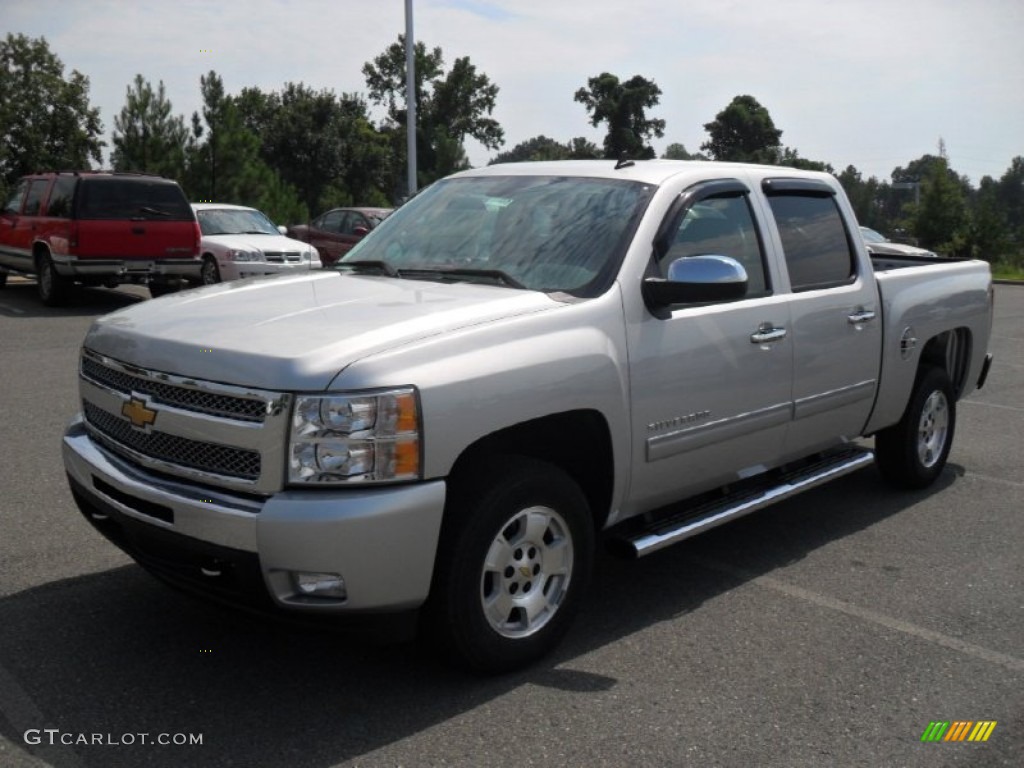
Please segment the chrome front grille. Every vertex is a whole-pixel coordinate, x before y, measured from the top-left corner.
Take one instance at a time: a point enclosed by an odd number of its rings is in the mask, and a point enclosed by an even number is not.
[[[80,368],[80,389],[85,422],[93,438],[107,450],[144,469],[177,476],[204,485],[259,494],[271,494],[283,488],[292,395],[212,382],[138,367],[83,349]]]
[[[265,251],[264,256],[267,262],[272,263],[297,263],[301,261],[301,253],[297,251],[291,252],[279,252]]]
[[[226,395],[164,383],[109,367],[89,357],[83,357],[81,370],[82,376],[106,387],[129,395],[133,392],[150,396],[154,401],[196,412],[256,422],[264,421],[266,414],[266,401],[262,399],[251,399]]]
[[[261,460],[259,451],[242,449],[166,434],[156,430],[145,432],[133,428],[128,422],[85,401],[84,412],[87,422],[106,438],[105,444],[119,454],[122,446],[144,456],[173,464],[214,474],[254,481],[260,476]]]

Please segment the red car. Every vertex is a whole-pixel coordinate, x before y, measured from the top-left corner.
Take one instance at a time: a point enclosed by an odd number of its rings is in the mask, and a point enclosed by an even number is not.
[[[200,267],[199,250],[201,235],[198,223],[179,185],[172,180],[142,174],[83,171],[39,173],[22,178],[0,210],[0,288],[5,284],[9,272],[37,278],[40,300],[49,307],[64,303],[73,284],[113,287],[122,283],[146,283],[154,297],[177,289],[184,280],[198,280]]]
[[[287,232],[288,236],[311,244],[319,251],[321,261],[325,267],[334,263],[390,214],[393,209],[385,208],[362,208],[336,208],[322,214],[307,225],[300,225],[289,227]]]

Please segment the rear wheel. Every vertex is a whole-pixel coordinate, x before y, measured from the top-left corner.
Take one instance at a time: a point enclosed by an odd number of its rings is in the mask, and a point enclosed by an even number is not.
[[[4,271],[0,271],[0,288],[5,287],[7,282],[8,277],[8,273]]]
[[[956,407],[952,385],[945,370],[937,367],[927,367],[919,372],[908,406],[899,423],[878,433],[876,437],[876,463],[886,480],[897,487],[919,489],[930,485],[941,473],[946,463],[955,431]]]
[[[204,285],[211,285],[221,282],[221,277],[218,266],[215,259],[211,256],[205,256],[201,268],[201,283]]]
[[[499,463],[493,461],[451,489],[430,598],[424,610],[425,630],[435,646],[458,664],[476,672],[493,673],[515,669],[536,660],[555,646],[569,627],[588,584],[593,561],[594,531],[587,503],[579,486],[560,469],[544,462],[510,456]]]
[[[46,306],[60,306],[66,303],[70,289],[70,282],[58,273],[49,253],[43,253],[36,258],[37,277],[37,286],[40,299]]]

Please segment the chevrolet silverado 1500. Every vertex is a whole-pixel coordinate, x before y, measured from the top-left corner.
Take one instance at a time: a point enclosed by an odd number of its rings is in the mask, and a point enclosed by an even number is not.
[[[714,162],[595,162],[495,165],[440,180],[393,214],[330,270],[202,288],[127,308],[97,320],[84,340],[80,361],[81,411],[64,436],[64,459],[73,495],[86,519],[143,566],[173,584],[239,605],[275,612],[330,615],[417,610],[424,634],[474,670],[515,668],[547,652],[565,632],[586,590],[599,535],[638,557],[875,462],[896,486],[926,487],[942,472],[953,439],[957,401],[985,382],[993,294],[988,267],[982,262],[891,257],[870,259],[842,189],[830,174]]]

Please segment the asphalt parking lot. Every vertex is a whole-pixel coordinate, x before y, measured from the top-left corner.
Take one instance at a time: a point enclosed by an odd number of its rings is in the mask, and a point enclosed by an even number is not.
[[[81,520],[67,491],[60,459],[60,434],[75,410],[76,348],[93,317],[144,299],[143,289],[84,291],[65,309],[42,308],[30,283],[14,279],[0,293],[0,436],[4,445],[0,473],[0,766],[125,766],[657,766],[1019,766],[1024,752],[1024,372],[1024,286],[998,286],[992,351],[997,357],[987,387],[959,404],[957,432],[949,466],[936,486],[922,493],[892,493],[871,468],[635,563],[603,556],[586,606],[565,643],[546,662],[514,675],[480,680],[453,671],[420,654],[413,645],[283,626],[225,612],[176,593],[145,574]],[[932,721],[996,721],[984,743],[921,742]]]

